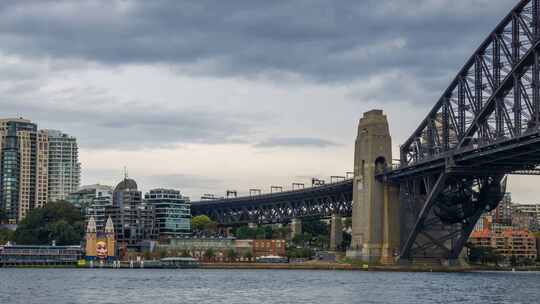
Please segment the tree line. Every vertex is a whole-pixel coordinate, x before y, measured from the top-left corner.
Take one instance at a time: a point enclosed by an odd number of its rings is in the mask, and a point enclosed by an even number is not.
[[[80,209],[65,201],[59,201],[46,204],[43,208],[38,208],[31,210],[23,220],[18,225],[16,230],[12,231],[8,229],[0,229],[0,244],[10,241],[22,245],[45,245],[50,244],[55,241],[57,245],[78,245],[82,242],[85,232],[84,221],[84,217],[81,213]]]

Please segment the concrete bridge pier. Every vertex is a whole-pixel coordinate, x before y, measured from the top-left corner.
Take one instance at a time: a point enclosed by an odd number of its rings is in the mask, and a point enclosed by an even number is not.
[[[355,145],[352,216],[352,232],[351,249],[346,253],[348,257],[359,259],[367,263],[393,263],[394,257],[398,250],[399,246],[399,188],[376,179],[376,174],[392,164],[392,146],[387,119],[382,110],[372,110],[364,114],[359,123],[357,139]]]
[[[334,214],[331,218],[330,240],[330,250],[335,251],[337,251],[340,247],[343,241],[343,231],[342,218],[340,215]]]
[[[290,225],[291,235],[291,239],[298,235],[301,235],[302,233],[302,223],[301,219],[297,218],[293,218]]]

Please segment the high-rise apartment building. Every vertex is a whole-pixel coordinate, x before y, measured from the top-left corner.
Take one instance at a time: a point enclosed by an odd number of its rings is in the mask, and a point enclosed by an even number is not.
[[[38,130],[37,125],[29,120],[21,118],[0,119],[0,208],[6,215],[8,224],[16,224],[25,217],[30,210],[42,207],[49,202],[68,198],[68,194],[77,190],[80,178],[80,165],[78,161],[78,150],[76,139],[59,131],[49,130]]]
[[[79,187],[78,190],[69,194],[66,200],[73,205],[79,208],[84,212],[87,208],[91,207],[96,199],[103,197],[109,197],[112,203],[112,195],[113,189],[111,186],[96,184],[91,185],[87,185]]]
[[[510,193],[506,193],[497,208],[491,211],[492,218],[494,223],[506,226],[512,226],[512,217],[513,205]]]
[[[76,138],[57,130],[45,130],[48,137],[49,149],[48,172],[48,193],[50,202],[67,199],[70,193],[77,191],[80,183],[80,164],[78,158],[78,147]]]
[[[48,137],[46,133],[37,129],[37,125],[25,119],[19,118],[0,119],[0,189],[0,207],[5,212],[8,224],[14,224],[23,219],[31,209],[42,207],[47,203],[48,197]]]
[[[103,230],[107,219],[106,216],[106,209],[113,206],[113,189],[109,186],[96,184],[94,185],[81,186],[77,191],[69,194],[67,200],[68,202],[81,209],[81,212],[85,215],[87,224],[91,216],[93,217],[98,230]]]
[[[191,234],[191,207],[189,198],[181,195],[180,191],[168,189],[154,189],[149,191],[145,196],[145,202],[154,207],[158,237],[165,240],[177,238]]]

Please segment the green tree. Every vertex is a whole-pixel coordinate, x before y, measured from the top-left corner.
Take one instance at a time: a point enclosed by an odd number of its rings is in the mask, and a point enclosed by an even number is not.
[[[207,215],[200,215],[192,218],[191,222],[193,231],[194,230],[196,230],[198,231],[206,229],[206,227],[210,224],[211,220]]]
[[[496,252],[493,248],[483,247],[477,247],[471,244],[468,244],[469,252],[469,260],[474,263],[489,264],[498,264],[503,258],[499,255]]]
[[[244,258],[248,259],[248,261],[251,261],[253,259],[253,255],[252,252],[248,252],[250,251],[246,252],[244,255]]]
[[[258,239],[266,239],[266,232],[265,228],[261,227],[257,227],[255,230],[255,238]]]
[[[50,232],[49,239],[55,240],[57,244],[76,244],[80,243],[81,239],[81,235],[80,234],[73,225],[69,224],[66,220],[59,220],[49,224],[47,228]]]
[[[318,219],[307,219],[302,221],[302,230],[304,233],[308,233],[315,237],[321,235],[329,235],[329,230],[328,225],[324,222]]]
[[[251,239],[255,238],[255,230],[250,228],[246,226],[242,226],[242,227],[237,228],[234,233],[235,237],[239,239]]]
[[[312,249],[305,247],[301,248],[297,248],[291,247],[286,249],[286,256],[289,258],[304,258],[309,259],[314,255],[314,251]]]
[[[270,226],[266,226],[264,227],[265,235],[265,239],[272,239],[273,233],[273,228]]]
[[[512,255],[510,258],[510,262],[511,266],[514,266],[512,267],[518,266],[519,262],[518,264],[518,260],[516,256]]]
[[[205,251],[204,256],[207,260],[213,260],[213,259],[215,256],[215,250],[214,252],[213,248],[209,248]]]
[[[0,229],[0,245],[3,245],[10,241],[12,241],[14,236],[14,231],[7,229]]]
[[[279,228],[273,229],[273,233],[272,238],[277,239],[287,239],[290,233],[290,228],[288,227],[283,227]]]
[[[30,211],[26,217],[20,223],[14,235],[14,241],[19,244],[36,244],[38,245],[49,244],[54,240],[60,245],[71,245],[78,244],[82,241],[84,234],[84,219],[78,208],[67,202],[63,201],[49,203],[42,208],[37,208]]]
[[[236,260],[237,256],[238,256],[236,251],[235,250],[231,248],[226,251],[226,255],[227,257],[230,262],[234,262]]]
[[[352,238],[352,236],[348,233],[344,231],[343,230],[342,237],[342,244],[340,245],[340,249],[343,251],[347,250],[347,248],[349,248],[351,244]]]
[[[213,222],[208,216],[204,215],[200,215],[192,218],[191,225],[192,223],[192,228],[195,232],[199,233],[208,234],[216,233],[215,232],[217,229],[217,223]]]
[[[293,236],[292,240],[291,240],[294,245],[298,247],[303,246],[304,246],[305,242],[303,233],[299,235],[297,235]]]
[[[7,216],[4,210],[0,208],[0,224],[6,220],[7,220]]]

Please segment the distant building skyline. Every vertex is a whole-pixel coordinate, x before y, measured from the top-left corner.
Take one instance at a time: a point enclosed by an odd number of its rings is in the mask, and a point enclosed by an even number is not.
[[[74,191],[78,188],[80,180],[80,164],[78,160],[78,148],[76,138],[55,130],[40,130],[37,123],[25,118],[6,118],[0,119],[0,207],[6,212],[8,224],[15,224],[22,220],[31,209],[42,207],[49,202],[67,198],[68,194]]]

